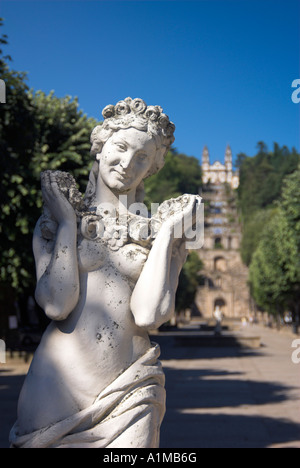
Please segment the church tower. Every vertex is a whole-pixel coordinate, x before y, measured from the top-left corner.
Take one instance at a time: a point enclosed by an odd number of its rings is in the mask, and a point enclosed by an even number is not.
[[[212,184],[221,184],[228,183],[232,188],[236,189],[239,184],[239,175],[237,172],[233,172],[232,156],[232,152],[230,147],[228,144],[225,151],[225,160],[223,165],[220,161],[216,161],[210,165],[210,158],[208,149],[206,144],[203,149],[202,156],[202,181],[204,185],[209,182]]]
[[[231,149],[229,145],[227,145],[225,153],[225,162],[226,178],[226,182],[230,184],[231,184],[232,180],[232,153]]]
[[[202,154],[202,176],[203,182],[204,184],[208,183],[209,177],[210,164],[209,153],[207,146],[205,144]]]
[[[201,272],[202,279],[198,286],[195,301],[196,306],[195,313],[199,313],[200,317],[208,320],[215,319],[215,311],[221,311],[224,317],[230,320],[235,319],[240,319],[251,314],[250,306],[250,297],[248,283],[248,270],[241,260],[240,251],[240,246],[242,234],[237,207],[237,195],[234,190],[239,186],[239,176],[233,169],[233,157],[231,149],[228,144],[225,151],[224,164],[219,161],[210,162],[207,146],[205,146],[202,153],[203,186],[201,195],[205,201],[204,246],[197,251],[203,265]]]

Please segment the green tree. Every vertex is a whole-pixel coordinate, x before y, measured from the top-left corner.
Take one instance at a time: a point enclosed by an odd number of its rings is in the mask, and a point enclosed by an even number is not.
[[[259,306],[270,313],[275,315],[280,312],[282,312],[287,299],[288,289],[286,274],[286,260],[281,254],[282,243],[284,239],[286,231],[286,223],[281,211],[279,209],[271,220],[266,226],[256,249],[253,255],[249,270],[249,276],[253,297]]]
[[[294,314],[294,320],[299,324],[300,302],[300,182],[300,162],[297,169],[297,170],[285,178],[283,183],[282,196],[279,205],[286,221],[286,231],[280,255],[286,259],[287,279],[289,286],[289,295],[288,302]]]
[[[298,323],[299,319],[300,287],[300,189],[299,185],[300,175],[300,164],[298,169],[284,179],[281,199],[276,203],[277,207],[274,215],[264,229],[259,242],[258,246],[253,255],[249,270],[251,287],[254,298],[259,305],[269,312],[275,314],[283,310],[288,307],[291,308],[294,314],[294,318]]]
[[[71,172],[81,185],[81,189],[84,189],[87,181],[85,176],[88,176],[92,163],[90,155],[90,133],[97,123],[93,118],[89,118],[79,110],[78,98],[73,99],[69,96],[61,98],[56,97],[53,91],[47,95],[41,91],[38,91],[32,95],[33,104],[35,109],[35,121],[36,131],[35,148],[33,156],[30,162],[35,178],[39,178],[41,170],[57,170],[55,169]]]
[[[18,129],[19,119],[15,115],[15,109],[19,112],[20,106],[15,107],[11,100],[8,86],[7,102],[6,107],[12,117],[9,122],[10,142],[6,132],[1,132],[1,142],[5,149],[0,155],[6,159],[1,161],[4,173],[1,191],[1,203],[0,224],[2,257],[1,262],[1,280],[10,283],[18,292],[33,285],[35,281],[31,245],[33,230],[36,222],[41,213],[42,200],[40,186],[40,172],[46,169],[65,170],[72,173],[80,183],[83,191],[91,163],[89,152],[89,135],[96,122],[92,119],[88,119],[78,108],[77,98],[72,101],[70,97],[56,98],[52,92],[47,96],[41,92],[33,93],[26,90],[23,97],[25,103],[31,102],[28,113],[27,126],[30,122],[30,140],[23,138],[24,128]],[[21,139],[12,137],[18,134],[22,135]]]
[[[292,173],[297,167],[300,157],[294,148],[290,151],[286,146],[281,147],[274,142],[273,151],[269,151],[263,142],[258,142],[258,153],[253,157],[249,157],[242,153],[237,157],[240,174],[240,183],[237,191],[238,197],[238,206],[242,223],[242,231],[241,254],[243,261],[246,265],[250,264],[254,252],[258,244],[264,227],[270,220],[273,214],[273,204],[280,196],[284,177]]]
[[[268,151],[266,145],[262,142],[258,142],[258,151],[256,155],[252,157],[247,156],[244,154],[238,155],[238,160],[240,176],[240,183],[237,191],[238,195],[238,204],[243,222],[247,221],[258,210],[265,209],[280,197],[282,183],[285,176],[293,172],[297,167],[300,156],[294,148],[290,150],[284,145],[281,149],[278,144],[274,143],[273,151]]]
[[[196,158],[177,153],[174,149],[171,149],[166,156],[165,164],[161,171],[145,180],[145,203],[150,207],[151,203],[161,203],[165,200],[171,198],[175,198],[185,193],[198,194],[202,185],[201,168],[199,162]],[[178,312],[192,306],[199,283],[200,277],[200,272],[203,267],[202,263],[196,252],[191,251],[188,256],[186,263],[184,265],[179,278],[179,282],[176,295],[176,311]]]
[[[195,194],[199,194],[199,189],[202,185],[201,172],[201,168],[198,159],[181,154],[177,154],[175,150],[170,150],[166,156],[164,167],[156,174],[145,180],[145,202],[149,208],[151,203],[160,203],[169,198],[175,198],[185,193]]]
[[[3,285],[12,284],[16,287],[19,283],[23,284],[28,278],[28,272],[22,263],[21,256],[15,252],[25,250],[29,243],[26,238],[28,230],[22,220],[24,213],[24,206],[21,201],[27,194],[28,190],[24,184],[24,174],[28,174],[28,164],[31,158],[34,145],[34,110],[31,98],[28,94],[28,88],[25,82],[25,74],[11,70],[8,65],[9,57],[4,57],[1,49],[0,65],[1,77],[5,82],[6,88],[6,104],[1,104],[0,121],[0,160],[2,172],[2,179],[0,189],[0,201],[1,205],[0,216],[1,255],[0,260],[0,267],[2,287],[2,294],[5,289]],[[2,36],[1,44],[6,45],[6,38]]]
[[[47,169],[67,170],[80,180],[86,180],[91,161],[89,153],[90,146],[89,141],[90,132],[96,124],[95,119],[88,119],[78,108],[78,101],[69,97],[57,98],[52,91],[47,97],[42,91],[34,92],[29,90],[26,81],[26,75],[10,69],[1,51],[0,65],[2,76],[6,85],[6,104],[1,104],[0,123],[0,157],[2,172],[2,182],[0,190],[0,234],[1,238],[0,277],[3,292],[11,285],[17,295],[35,286],[35,271],[31,246],[34,227],[41,212],[42,200],[40,186],[40,172]],[[1,44],[6,44],[6,38],[2,37]]]
[[[203,264],[198,255],[195,251],[191,251],[188,256],[187,260],[183,267],[179,277],[179,282],[176,294],[176,305],[175,307],[177,312],[184,310],[192,306],[194,302],[196,292],[200,282],[201,278],[201,271],[203,268]]]
[[[243,226],[243,232],[240,249],[241,253],[242,260],[245,265],[249,266],[252,260],[252,256],[256,249],[261,238],[265,225],[269,223],[270,220],[274,214],[274,210],[271,206],[270,208],[262,209],[255,211],[252,216],[246,219]]]

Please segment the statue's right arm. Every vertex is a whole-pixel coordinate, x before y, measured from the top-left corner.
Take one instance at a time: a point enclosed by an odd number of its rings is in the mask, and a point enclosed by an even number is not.
[[[38,303],[44,310],[47,316],[53,320],[64,320],[70,314],[77,304],[79,297],[79,277],[77,257],[77,228],[76,223],[67,220],[59,225],[54,242],[45,240],[42,235],[39,220],[36,226],[33,238],[33,248],[36,266],[37,282],[35,297]],[[49,241],[54,245],[49,245]]]

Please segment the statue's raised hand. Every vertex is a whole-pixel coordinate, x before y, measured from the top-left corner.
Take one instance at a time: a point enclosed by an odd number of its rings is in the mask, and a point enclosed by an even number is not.
[[[175,238],[184,238],[187,233],[191,230],[196,221],[197,209],[199,209],[201,201],[201,196],[186,194],[175,199],[171,199],[164,202],[162,204],[159,208],[155,217],[159,219],[163,227],[173,232]]]
[[[71,204],[66,197],[62,191],[58,183],[58,177],[61,173],[54,171],[46,171],[41,174],[42,189],[42,193],[44,201],[48,208],[52,216],[57,222],[58,224],[62,224],[66,222],[71,222],[76,223],[76,215],[74,210]]]

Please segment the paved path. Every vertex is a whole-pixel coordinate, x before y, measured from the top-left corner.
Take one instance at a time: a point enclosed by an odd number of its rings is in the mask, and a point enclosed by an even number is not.
[[[262,347],[258,349],[248,349],[231,346],[216,347],[202,346],[200,337],[199,344],[193,339],[189,342],[186,335],[184,343],[174,336],[153,336],[153,340],[160,343],[162,351],[161,358],[166,375],[167,403],[167,412],[162,426],[161,448],[248,447],[300,447],[300,364],[293,364],[291,358],[292,349],[291,344],[295,336],[280,333],[258,326],[252,326],[245,331],[262,337]],[[17,399],[28,365],[15,358],[0,366],[0,448],[8,447],[7,436],[16,416]]]
[[[5,448],[9,447],[8,440],[8,435],[11,428],[15,421],[16,417],[17,402],[21,387],[28,369],[29,363],[24,362],[24,358],[21,360],[15,352],[14,359],[7,357],[6,364],[0,364],[0,448]]]
[[[196,347],[193,339],[193,347],[176,345],[176,340],[165,337],[157,337],[162,349],[162,360],[166,375],[167,403],[167,411],[161,431],[161,447],[170,448],[198,448],[231,447],[235,448],[258,447],[300,447],[300,364],[293,364],[291,358],[292,349],[291,344],[295,336],[283,334],[256,325],[248,328],[247,333],[261,336],[262,346],[258,349],[243,349],[236,347]]]

